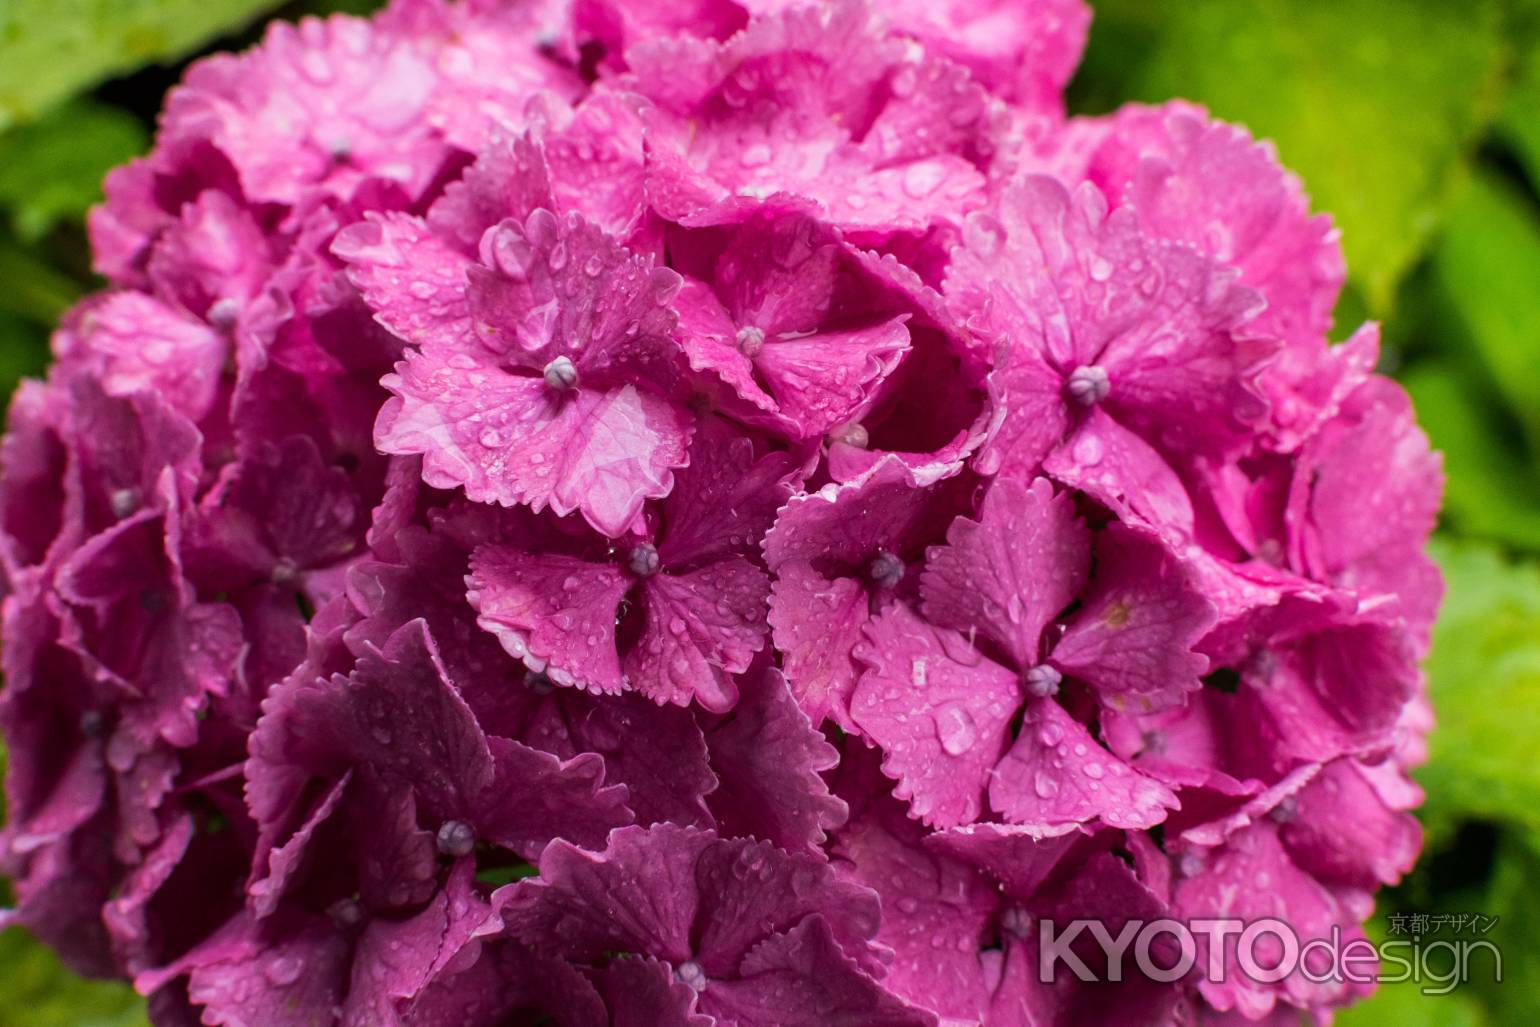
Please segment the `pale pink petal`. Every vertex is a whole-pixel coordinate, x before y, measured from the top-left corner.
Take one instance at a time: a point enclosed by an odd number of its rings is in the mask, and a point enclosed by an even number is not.
[[[437,488],[463,487],[471,500],[509,505],[523,502],[538,510],[548,506],[563,516],[579,510],[595,528],[613,537],[622,534],[635,519],[646,499],[664,497],[673,485],[673,469],[685,464],[692,425],[688,414],[657,395],[627,384],[605,392],[578,388],[565,393],[549,388],[543,378],[515,376],[461,354],[447,357],[426,351],[403,362],[383,383],[396,394],[381,410],[376,426],[376,443],[382,451],[399,455],[423,454],[423,480]]]
[[[369,219],[342,230],[332,243],[332,252],[349,265],[348,276],[383,325],[406,341],[415,344],[465,345],[472,340],[470,314],[466,299],[466,272],[473,261],[430,232],[422,220],[395,212],[370,215]]]
[[[973,821],[980,813],[987,779],[1009,740],[1008,723],[1021,701],[1016,675],[981,655],[962,634],[927,624],[899,602],[867,625],[865,642],[854,651],[858,660],[867,667],[852,699],[852,717],[883,751],[883,772],[897,782],[893,794],[909,801],[913,814],[933,826],[948,827]]]
[[[529,554],[508,546],[478,548],[472,558],[466,599],[478,613],[477,624],[497,637],[509,654],[523,660],[532,670],[543,671],[556,683],[573,685],[592,692],[611,693],[621,691],[623,680],[615,644],[616,610],[634,581],[613,564],[597,564],[555,553]]]

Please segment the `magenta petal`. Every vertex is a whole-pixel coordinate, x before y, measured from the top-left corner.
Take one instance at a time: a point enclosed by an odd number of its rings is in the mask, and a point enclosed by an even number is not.
[[[701,852],[695,868],[695,882],[705,902],[696,927],[697,960],[708,978],[726,978],[737,974],[759,940],[792,929],[809,917],[821,914],[829,919],[832,937],[845,956],[868,973],[880,973],[887,951],[871,942],[880,921],[880,902],[873,891],[840,875],[821,857],[786,853],[761,840],[720,840]]]
[[[1088,537],[1068,493],[1056,493],[1047,479],[1037,478],[1028,487],[1011,478],[1000,478],[991,486],[978,521],[957,518],[947,532],[947,545],[931,548],[921,583],[925,614],[931,622],[967,633],[975,630],[1005,650],[1023,672],[1037,664],[1042,629],[1067,606],[1083,586],[1089,565]]]
[[[558,836],[591,848],[601,848],[610,830],[632,823],[635,818],[626,803],[628,792],[624,786],[605,785],[605,760],[595,753],[585,753],[564,762],[550,754],[509,739],[494,737],[487,739],[494,759],[494,781],[469,820],[479,836],[535,861],[547,843]]]
[[[450,871],[444,886],[420,912],[403,921],[375,920],[364,929],[354,956],[351,983],[342,1021],[343,1027],[366,1027],[404,1022],[398,1019],[398,1004],[414,1001],[433,979],[477,943],[477,939],[500,932],[501,922],[488,903],[477,893],[473,879],[475,864],[473,860],[459,860]]]
[[[865,640],[854,653],[866,668],[852,700],[852,718],[883,751],[883,772],[897,782],[894,795],[909,800],[913,814],[932,826],[949,827],[973,821],[979,814],[988,777],[1009,740],[1008,725],[1021,700],[1016,675],[981,655],[962,634],[923,622],[904,603],[896,603],[866,626]]]
[[[691,931],[703,902],[695,883],[695,867],[702,853],[716,842],[714,834],[665,824],[646,829],[630,827],[614,831],[603,853],[586,852],[560,840],[550,844],[540,858],[538,877],[526,879],[498,893],[498,905],[513,936],[557,954],[585,960],[600,959],[605,952],[635,952],[682,964],[693,954]]]
[[[1312,344],[1284,349],[1267,369],[1260,383],[1270,402],[1270,445],[1281,453],[1293,453],[1326,422],[1338,413],[1346,399],[1370,377],[1379,358],[1380,330],[1377,323],[1365,322],[1344,342],[1328,346],[1318,339]]]
[[[1064,382],[1034,347],[1018,339],[1012,338],[998,346],[994,369],[988,377],[989,398],[1000,412],[999,427],[979,456],[980,466],[988,471],[1029,479],[1038,473],[1045,459],[1063,439],[1069,428],[1070,422],[1063,395]]]
[[[368,765],[397,787],[413,786],[423,805],[442,818],[470,819],[496,772],[486,738],[470,709],[448,679],[422,621],[415,621],[399,630],[382,650],[366,651],[348,678],[338,676],[285,696],[294,705],[286,711],[298,751],[307,755],[313,767],[337,760]]]
[[[349,265],[348,276],[383,325],[412,344],[463,345],[472,339],[470,312],[465,298],[466,272],[472,261],[432,234],[419,219],[396,213],[374,215],[337,233],[331,251]]]
[[[1206,854],[1194,851],[1195,873],[1176,883],[1174,910],[1181,917],[1237,917],[1248,922],[1265,917],[1275,917],[1289,925],[1299,939],[1329,939],[1339,932],[1344,944],[1363,934],[1356,924],[1357,916],[1349,913],[1330,889],[1294,865],[1280,841],[1276,825],[1265,819],[1230,837],[1226,845]],[[1235,934],[1226,939],[1221,961],[1227,970],[1223,981],[1202,980],[1197,987],[1217,1010],[1236,1010],[1249,1019],[1257,1019],[1271,1011],[1281,998],[1296,1006],[1338,1004],[1349,996],[1351,985],[1331,975],[1319,982],[1307,981],[1301,967],[1277,983],[1258,982],[1239,970]],[[1263,967],[1278,964],[1280,950],[1277,941],[1264,936],[1254,956]],[[1197,936],[1199,967],[1211,959],[1208,936]]]
[[[235,166],[243,195],[258,203],[296,204],[317,194],[346,196],[372,174],[395,180],[413,196],[426,187],[447,154],[429,124],[428,111],[438,78],[416,43],[364,19],[339,17],[303,23],[273,22],[260,45],[240,55],[220,54],[196,63],[169,100],[161,122],[162,141],[207,139]],[[313,76],[317,65],[326,69],[322,88]],[[339,150],[349,155],[345,162],[335,159]]]
[[[827,579],[803,561],[782,565],[772,586],[768,616],[776,648],[781,655],[786,676],[802,709],[815,725],[829,719],[847,732],[858,732],[849,709],[860,671],[853,654],[870,617],[868,589],[852,578]]]
[[[834,234],[814,220],[791,212],[773,220],[768,216],[755,219],[737,232],[720,257],[715,271],[719,294],[736,325],[757,327],[767,339],[811,332],[824,323],[834,297],[840,253]]]
[[[602,986],[612,1014],[608,1022],[613,1027],[714,1027],[715,1021],[694,1011],[697,999],[696,991],[677,977],[672,966],[649,957],[632,957],[611,962],[602,974]]]
[[[188,997],[204,1009],[204,1021],[227,1027],[262,1027],[287,1021],[332,1022],[343,998],[351,946],[347,938],[322,917],[290,924],[283,938],[269,942],[261,922],[242,912],[168,968],[140,976],[135,984],[146,994],[178,976],[188,975]]]
[[[1100,535],[1097,546],[1097,571],[1089,591],[1081,596],[1082,605],[1049,657],[1056,669],[1090,683],[1101,701],[1116,709],[1129,708],[1149,712],[1182,702],[1185,695],[1200,688],[1199,678],[1208,668],[1208,659],[1192,650],[1215,622],[1214,610],[1183,563],[1157,538],[1128,527],[1113,524]]]
[[[1002,195],[998,214],[979,214],[968,220],[962,246],[953,253],[943,291],[975,330],[983,329],[985,338],[1036,351],[1044,363],[1065,371],[1079,363],[1094,363],[1107,332],[1087,323],[1086,298],[1082,292],[1090,277],[1082,264],[1094,252],[1097,230],[1107,211],[1081,192],[1072,196],[1061,182],[1042,176],[1030,176],[1008,188]]]
[[[688,279],[676,298],[681,346],[691,369],[714,376],[729,392],[722,402],[747,422],[763,421],[778,425],[776,401],[764,389],[756,377],[754,363],[740,349],[736,341],[738,328],[711,289],[698,281]]]
[[[1283,821],[1278,834],[1298,865],[1317,879],[1372,891],[1381,884],[1394,884],[1412,867],[1421,846],[1422,832],[1415,816],[1387,807],[1361,765],[1349,758],[1331,762],[1285,806],[1275,811],[1275,819]]]
[[[143,390],[157,393],[166,406],[195,421],[205,417],[213,403],[230,347],[223,334],[146,294],[120,291],[80,307],[55,338],[55,350],[60,361],[90,368],[109,395],[124,395]]]
[[[1080,0],[941,0],[903,0],[883,7],[883,13],[896,27],[925,41],[927,51],[933,49],[970,68],[977,79],[995,93],[1019,102],[1034,112],[1055,113],[1062,110],[1062,94],[1081,59],[1092,11]]]
[[[676,350],[671,340],[677,320],[672,301],[681,285],[681,276],[670,268],[653,266],[652,258],[632,253],[602,229],[572,212],[560,219],[544,208],[531,212],[521,223],[509,218],[488,231],[480,242],[481,264],[471,270],[467,295],[479,342],[511,363],[538,372],[556,357],[567,357],[575,366],[580,381],[598,376],[602,388],[634,379],[640,374],[666,386]]]
[[[581,693],[560,693],[562,702],[551,701],[552,720],[559,720],[559,726],[537,721],[525,735],[525,742],[568,755],[566,751],[599,753],[606,763],[606,781],[624,784],[628,791],[627,803],[643,826],[665,821],[685,826],[711,827],[713,820],[704,798],[717,787],[717,780],[709,765],[707,745],[693,711],[673,706],[661,707],[635,693],[616,697],[591,697]],[[566,737],[565,743],[553,737],[557,730]]]
[[[927,846],[975,865],[999,882],[1006,893],[1020,900],[1029,899],[1058,866],[1076,840],[1083,836],[1075,825],[1065,825],[1055,830],[1042,830],[1027,826],[978,823],[938,832],[926,838]]]
[[[146,268],[155,293],[173,300],[190,313],[214,322],[221,305],[243,308],[256,296],[274,269],[274,242],[266,238],[254,212],[223,192],[211,188],[183,207],[180,217],[155,241]]]
[[[256,445],[238,462],[227,465],[219,481],[201,501],[197,518],[190,526],[188,548],[189,575],[203,587],[235,589],[255,580],[270,579],[284,585],[309,585],[300,574],[339,562],[359,549],[363,515],[357,491],[346,472],[325,460],[311,437],[295,434],[276,444],[264,441]]]
[[[821,773],[838,765],[839,753],[819,733],[788,690],[785,678],[780,671],[767,670],[754,682],[745,682],[739,702],[730,716],[707,733],[713,767],[720,785],[708,798],[723,834],[765,839],[790,852],[820,853],[827,832],[844,823],[847,812],[845,803],[832,795]]]
[[[359,876],[358,885],[359,899],[368,909],[412,909],[429,900],[438,889],[439,857],[435,836],[439,823],[431,816],[425,818],[434,830],[423,830],[420,824],[415,791],[396,789],[367,770],[349,808],[349,821],[345,828],[350,837]]]
[[[756,457],[754,440],[744,435],[734,424],[717,417],[702,417],[691,444],[690,463],[676,474],[674,488],[662,505],[666,530],[658,552],[665,567],[688,565],[733,554],[749,555],[793,492],[794,459],[788,453],[778,451]]]
[[[944,152],[976,153],[992,143],[989,137],[992,122],[997,126],[1006,121],[990,93],[962,65],[921,50],[894,70],[895,91],[904,91],[885,106],[864,136],[861,148],[882,164],[908,164]]]
[[[451,237],[465,253],[475,254],[485,231],[509,216],[521,222],[537,208],[556,209],[550,174],[542,145],[529,135],[499,136],[478,154],[476,162],[456,181],[447,186],[428,212],[427,224],[440,234]]]
[[[815,564],[832,561],[865,576],[869,561],[880,552],[898,553],[912,551],[945,528],[954,513],[964,506],[956,483],[932,486],[897,456],[886,455],[855,480],[793,495],[779,512],[763,543],[765,560],[776,573],[783,565],[794,561]]]
[[[870,328],[821,332],[811,336],[768,340],[756,363],[781,413],[798,427],[800,437],[815,437],[856,418],[862,413],[874,389],[898,364],[909,349],[909,334],[902,317]]]
[[[1066,826],[1098,820],[1110,826],[1144,830],[1164,820],[1168,810],[1179,807],[1175,795],[1163,785],[1139,773],[1102,747],[1080,723],[1050,698],[1029,701],[1026,715],[1015,743],[999,763],[989,786],[990,803],[1008,820],[1047,835],[1059,833]]]
[[[252,909],[259,918],[270,916],[275,912],[291,880],[298,877],[316,832],[328,821],[341,802],[352,779],[350,771],[342,776],[325,794],[300,827],[284,844],[271,849],[265,856],[266,874],[248,884],[247,892],[252,901]]]
[[[731,709],[738,691],[731,675],[747,670],[755,654],[764,647],[767,628],[764,609],[770,586],[762,570],[740,557],[731,557],[682,574],[663,573],[647,580],[641,590],[647,621],[643,636],[626,655],[624,669],[632,687],[656,701],[685,705],[694,700],[715,713]]]
[[[495,1027],[541,1014],[561,1018],[562,1027],[613,1027],[602,998],[580,969],[556,956],[537,952],[505,937],[476,939],[434,977],[407,1007],[410,1027]],[[378,1020],[357,1027],[379,1027]]]
[[[1431,451],[1426,434],[1416,426],[1409,398],[1400,386],[1379,378],[1359,388],[1345,408],[1304,445],[1289,498],[1288,520],[1303,568],[1313,577],[1364,591],[1405,592],[1405,601],[1418,600],[1423,589],[1395,588],[1404,564],[1416,560],[1435,523],[1443,485],[1441,455]],[[1390,569],[1377,568],[1375,558],[1394,553]],[[1372,491],[1362,486],[1368,479],[1378,484]]]
[[[1108,213],[1105,199],[1090,183],[1071,193],[1056,178],[1030,175],[1002,193],[998,218],[977,218],[968,241],[948,274],[947,293],[985,338],[1008,338],[1013,345],[1032,347],[1065,378],[1081,367],[1097,367],[1108,376],[1102,400],[1119,418],[1154,440],[1210,453],[1232,449],[1244,441],[1245,422],[1260,415],[1263,407],[1250,378],[1274,347],[1248,341],[1235,333],[1261,308],[1261,297],[1234,282],[1235,273],[1187,248],[1145,236],[1128,207]]]
[[[530,554],[503,545],[478,548],[472,558],[466,599],[478,613],[477,624],[494,635],[510,654],[523,660],[531,670],[547,672],[553,682],[602,693],[620,692],[623,680],[615,643],[616,610],[634,582],[614,564],[596,564],[556,553]]]
[[[658,397],[627,385],[600,396],[587,407],[575,402],[563,412],[569,427],[565,445],[573,447],[562,454],[558,480],[551,496],[551,507],[562,515],[578,509],[595,528],[616,538],[635,518],[643,499],[665,496],[672,486],[671,469],[683,465],[692,427],[688,414]],[[562,445],[559,439],[551,438],[552,445]]]
[[[1204,118],[1183,104],[1152,113],[1162,117],[1167,152],[1147,153],[1125,183],[1107,183],[1136,210],[1143,224],[1165,238],[1189,243],[1220,261],[1240,269],[1243,282],[1262,292],[1269,304],[1258,320],[1259,330],[1296,344],[1321,338],[1327,331],[1345,272],[1337,233],[1327,215],[1311,216],[1298,180],[1279,166],[1271,145],[1254,141],[1243,128]],[[1144,113],[1135,107],[1128,116],[1137,117]]]
[[[1043,469],[1061,483],[1087,493],[1126,520],[1148,525],[1174,538],[1187,538],[1193,531],[1194,516],[1191,499],[1175,471],[1148,442],[1096,408],[1079,425],[1069,440],[1045,461]]]
[[[892,995],[844,957],[825,918],[813,915],[787,933],[767,938],[744,959],[739,980],[713,982],[702,995],[701,1007],[722,1021],[749,1027],[784,1027],[788,1024],[859,1024],[863,1027],[936,1027],[936,1015],[915,1007]]]
[[[986,944],[999,898],[995,885],[972,867],[938,849],[920,844],[924,831],[895,802],[880,801],[839,836],[835,853],[848,862],[854,878],[877,890],[883,901],[882,926],[877,939],[894,950],[894,958],[881,982],[890,991],[948,1016],[966,1020],[976,1018],[985,1004],[985,983],[978,955]]]

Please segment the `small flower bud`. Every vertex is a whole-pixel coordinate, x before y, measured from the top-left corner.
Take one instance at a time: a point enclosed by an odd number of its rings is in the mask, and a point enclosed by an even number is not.
[[[467,823],[457,820],[449,820],[442,824],[436,836],[436,842],[439,852],[446,856],[457,858],[469,855],[474,850],[476,839],[474,829]]]
[[[1108,374],[1104,368],[1094,365],[1084,365],[1074,369],[1066,382],[1065,391],[1069,398],[1082,406],[1091,407],[1105,399],[1110,390],[1110,382]]]
[[[558,356],[545,366],[543,373],[545,381],[550,388],[557,391],[566,391],[576,388],[578,381],[578,370],[572,361],[566,356]]]
[[[1058,670],[1048,664],[1040,664],[1028,670],[1024,676],[1024,686],[1029,695],[1038,698],[1050,698],[1058,692],[1063,677]]]
[[[762,351],[765,341],[765,335],[762,329],[752,326],[744,326],[737,331],[735,341],[739,350],[746,358],[753,359]]]
[[[99,739],[104,735],[106,727],[106,718],[100,710],[91,709],[83,712],[79,719],[79,729],[82,735],[89,739]]]
[[[342,931],[353,931],[362,925],[367,917],[366,911],[358,900],[353,898],[342,898],[333,903],[328,907],[327,912],[335,927]]]
[[[872,581],[881,588],[894,588],[902,579],[905,572],[905,565],[901,559],[889,552],[884,551],[877,554],[869,563],[869,574]]]
[[[858,422],[851,422],[835,428],[829,432],[828,436],[830,443],[843,443],[858,449],[866,449],[869,444],[869,435],[865,427]]]
[[[656,547],[650,543],[642,543],[631,549],[627,562],[627,566],[631,573],[638,577],[648,577],[656,573],[660,566],[660,558]]]
[[[676,969],[676,975],[679,980],[693,990],[698,992],[704,989],[707,983],[706,975],[699,963],[694,960],[690,960],[680,964]]]

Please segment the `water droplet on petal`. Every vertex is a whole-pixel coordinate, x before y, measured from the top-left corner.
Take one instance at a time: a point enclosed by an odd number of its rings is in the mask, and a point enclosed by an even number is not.
[[[932,194],[945,178],[945,171],[939,163],[927,161],[910,165],[906,170],[903,177],[903,186],[906,193],[917,200]]]
[[[958,704],[947,704],[940,708],[935,715],[937,733],[943,750],[952,756],[959,756],[971,749],[977,740],[977,728],[973,718],[967,710]]]

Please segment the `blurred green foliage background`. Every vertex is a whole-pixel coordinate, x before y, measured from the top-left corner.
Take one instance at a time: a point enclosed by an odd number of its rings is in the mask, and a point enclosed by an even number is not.
[[[1338,1020],[1345,1027],[1540,1024],[1540,835],[1540,566],[1540,0],[1100,0],[1084,66],[1070,89],[1072,110],[1099,114],[1127,100],[1192,99],[1274,141],[1284,162],[1302,175],[1317,208],[1333,213],[1341,229],[1352,278],[1337,311],[1339,336],[1368,316],[1385,323],[1384,365],[1410,388],[1433,442],[1446,453],[1447,503],[1436,551],[1449,587],[1428,670],[1439,720],[1422,782],[1427,848],[1416,872],[1382,897],[1374,930],[1384,934],[1390,913],[1479,913],[1502,918],[1488,936],[1503,948],[1504,983],[1475,980],[1442,997],[1423,996],[1413,984],[1389,986]],[[191,55],[252,42],[264,17],[371,7],[369,0],[324,0],[278,5],[271,0],[0,0],[0,395],[45,364],[48,327],[92,283],[81,222],[107,169],[146,148],[160,99]],[[124,986],[75,980],[45,951],[15,930],[0,937],[0,1027],[126,1027],[145,1023],[137,999]]]

